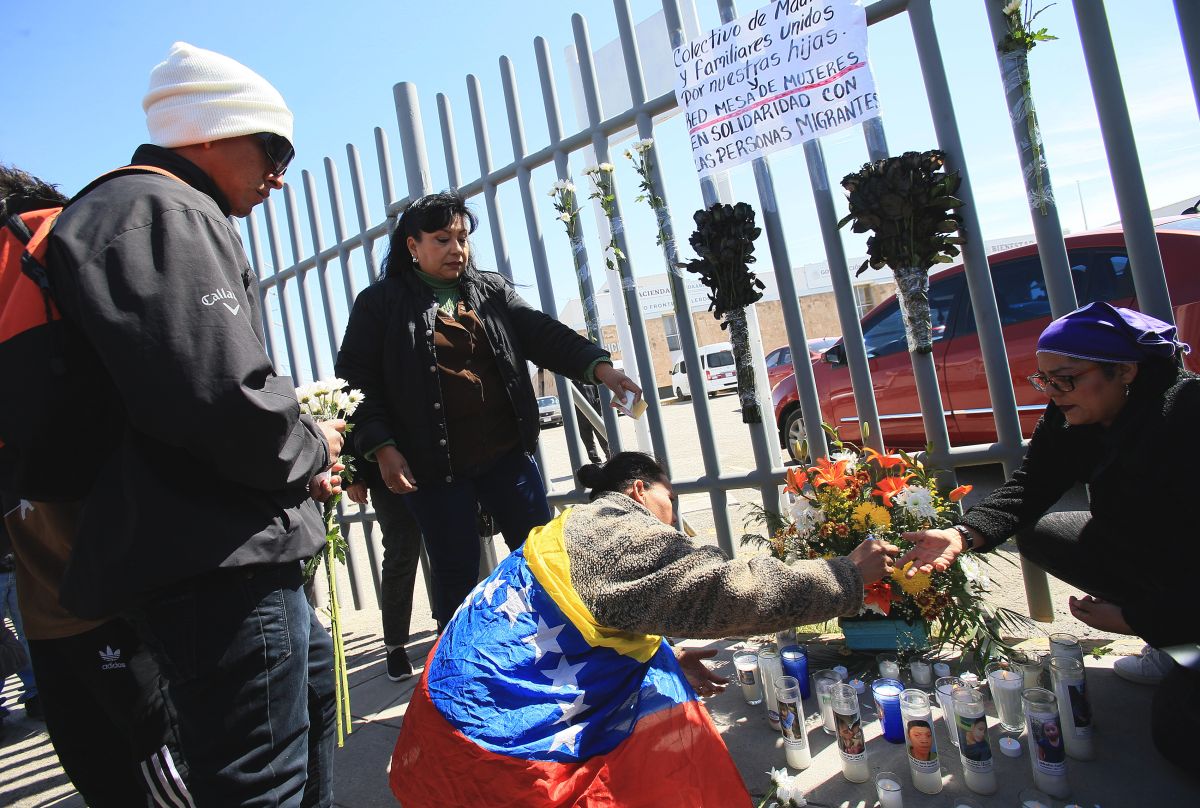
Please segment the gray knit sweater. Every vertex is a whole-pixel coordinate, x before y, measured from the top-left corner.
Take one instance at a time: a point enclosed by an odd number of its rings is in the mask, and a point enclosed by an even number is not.
[[[718,548],[697,545],[624,494],[611,493],[571,510],[563,531],[573,587],[601,625],[633,632],[704,638],[716,638],[774,631],[857,613],[863,604],[864,583],[855,565],[846,558],[806,561],[788,565],[769,557],[729,560]]]

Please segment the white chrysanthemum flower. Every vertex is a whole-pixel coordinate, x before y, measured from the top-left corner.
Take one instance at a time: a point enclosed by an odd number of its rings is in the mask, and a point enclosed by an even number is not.
[[[593,175],[599,173],[600,170],[600,166],[588,166],[583,169],[582,173],[585,175]]]
[[[893,498],[901,502],[907,512],[919,518],[925,518],[929,519],[936,518],[938,514],[932,500],[932,494],[929,489],[922,486],[908,485]]]
[[[859,456],[853,451],[844,450],[838,452],[832,453],[829,457],[830,462],[835,463],[843,460],[848,461],[844,471],[848,475],[855,474],[859,460]]]
[[[804,793],[799,782],[799,775],[789,775],[786,769],[772,769],[768,772],[776,788],[775,797],[781,801],[779,804],[788,808],[803,808],[807,805]]]
[[[635,141],[631,146],[631,150],[643,155],[646,152],[652,147],[654,142],[652,138]]]
[[[628,159],[632,159],[633,155],[632,151],[627,149],[623,152],[624,156]]]
[[[1020,11],[1022,6],[1022,0],[1012,0],[1001,10],[1006,16],[1010,16]]]
[[[613,172],[615,168],[613,164],[609,162],[605,162],[598,165],[598,170],[604,172],[609,173]]]
[[[570,213],[563,212],[558,218],[563,222],[568,223],[571,221],[572,217]]]
[[[821,525],[825,520],[825,515],[823,511],[812,506],[811,502],[806,497],[798,497],[789,507],[789,513],[798,530],[802,533],[808,533]]]

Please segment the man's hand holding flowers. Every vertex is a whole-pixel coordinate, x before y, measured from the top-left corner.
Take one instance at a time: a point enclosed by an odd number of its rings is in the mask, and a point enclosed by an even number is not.
[[[914,546],[899,559],[898,564],[902,566],[911,561],[912,565],[905,574],[907,578],[912,578],[919,572],[927,573],[945,571],[953,564],[955,559],[968,549],[965,538],[956,528],[918,530],[901,534],[904,540],[912,542]],[[974,529],[964,527],[972,537],[972,544],[982,544],[982,538]]]

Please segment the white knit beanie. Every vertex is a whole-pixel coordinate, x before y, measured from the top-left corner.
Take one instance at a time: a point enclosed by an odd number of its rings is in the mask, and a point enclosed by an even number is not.
[[[151,71],[149,89],[143,100],[151,142],[161,147],[172,148],[261,132],[277,133],[292,142],[293,116],[279,92],[258,74],[229,57],[182,42],[175,42],[166,59]]]

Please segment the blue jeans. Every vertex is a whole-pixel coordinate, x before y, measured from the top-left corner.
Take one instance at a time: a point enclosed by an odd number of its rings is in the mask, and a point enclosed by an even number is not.
[[[11,618],[16,634],[29,657],[29,648],[17,599],[15,576],[14,572],[0,572],[0,621],[7,615]],[[33,669],[30,663],[16,673],[22,683],[22,692],[21,701],[26,701],[37,696],[38,690]],[[4,700],[0,698],[0,705]]]
[[[189,770],[188,784],[198,807],[285,808],[332,805],[332,765],[335,705],[332,638],[319,624],[303,592],[299,562],[219,570],[189,581],[143,605],[132,617],[160,658],[172,703],[177,710],[179,742]]]
[[[538,467],[532,456],[517,447],[481,469],[474,476],[457,478],[454,482],[437,484],[424,483],[414,492],[403,496],[421,528],[430,562],[435,618],[443,626],[478,581],[480,550],[477,505],[481,505],[495,520],[510,550],[515,550],[524,543],[529,531],[550,521],[551,513]]]

